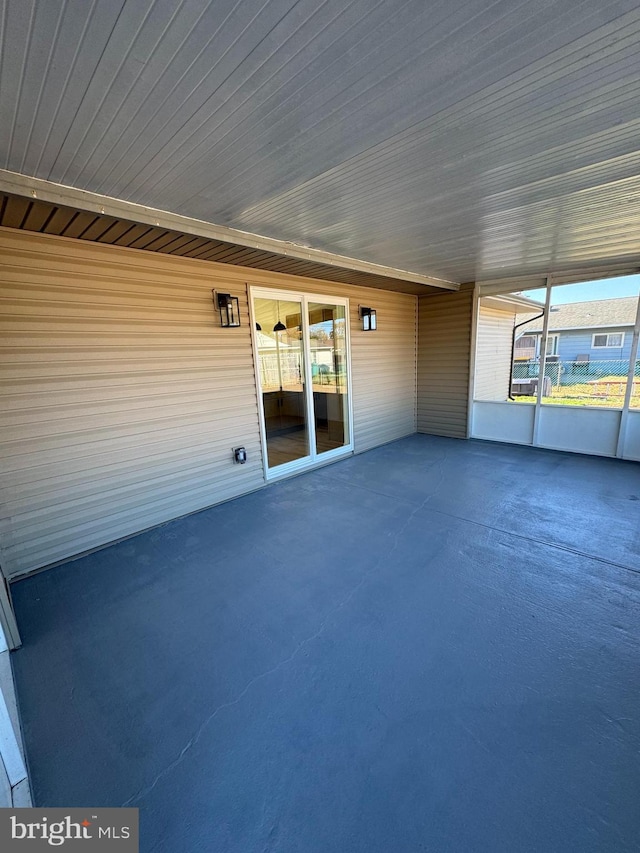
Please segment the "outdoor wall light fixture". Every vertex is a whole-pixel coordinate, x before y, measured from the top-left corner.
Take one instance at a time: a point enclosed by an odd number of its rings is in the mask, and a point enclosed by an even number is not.
[[[214,289],[212,292],[214,305],[220,314],[220,320],[222,328],[236,327],[240,326],[239,302],[238,298],[225,293],[217,293]]]
[[[247,453],[245,447],[239,447],[233,449],[234,459],[236,463],[241,464],[245,464],[247,460]]]
[[[370,307],[360,306],[360,314],[362,321],[362,325],[363,331],[375,331],[377,328],[377,323],[376,310]]]

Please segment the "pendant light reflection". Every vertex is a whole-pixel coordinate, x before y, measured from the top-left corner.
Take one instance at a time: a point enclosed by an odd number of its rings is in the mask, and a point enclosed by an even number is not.
[[[274,325],[273,330],[275,332],[279,332],[286,331],[286,326],[281,322],[280,313],[279,301],[277,301],[278,322]]]

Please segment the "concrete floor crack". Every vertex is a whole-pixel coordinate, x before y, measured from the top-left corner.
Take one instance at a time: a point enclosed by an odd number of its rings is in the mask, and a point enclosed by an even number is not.
[[[315,632],[300,642],[289,656],[279,661],[276,665],[251,679],[234,699],[217,706],[201,725],[175,758],[164,768],[157,775],[150,784],[142,788],[122,804],[122,808],[132,806],[153,791],[156,786],[177,767],[181,764],[187,754],[196,746],[205,730],[221,712],[239,704],[242,700],[257,683],[273,675],[296,659],[300,652],[323,634],[330,619],[350,602],[364,584],[380,566],[383,561],[389,559],[397,548],[403,534],[416,515],[422,510],[444,482],[444,464],[447,459],[446,450],[436,462],[439,473],[439,480],[418,506],[412,510],[401,527],[397,528],[389,551],[381,555],[371,568],[364,573],[358,582],[341,601],[328,612]]]

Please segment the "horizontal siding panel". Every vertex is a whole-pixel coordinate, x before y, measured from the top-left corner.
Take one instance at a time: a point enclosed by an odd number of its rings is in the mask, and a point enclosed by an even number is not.
[[[83,404],[103,401],[106,397],[110,400],[123,400],[159,396],[156,386],[163,385],[169,393],[179,393],[181,389],[186,393],[208,391],[210,378],[190,378],[190,373],[183,373],[183,378],[175,371],[168,372],[151,377],[142,384],[138,376],[123,376],[121,382],[117,382],[112,378],[94,377],[89,384],[83,378],[73,382],[65,383],[60,389],[55,379],[14,380],[6,383],[7,393],[2,397],[5,410],[20,410],[27,411],[31,408],[38,408],[42,406],[42,393],[46,394],[50,404],[47,408],[52,410],[57,406],[75,404],[78,391],[82,390]],[[235,385],[238,379],[246,377],[246,370],[234,371],[229,369],[227,378]],[[22,391],[16,390],[26,386],[26,390]],[[210,374],[210,370],[200,372]]]
[[[47,416],[52,419],[76,417],[79,410],[91,414],[103,412],[116,412],[129,406],[139,409],[149,409],[166,404],[171,405],[180,401],[181,395],[196,404],[207,399],[206,380],[185,381],[184,385],[173,378],[164,387],[161,373],[155,381],[141,386],[139,382],[124,382],[122,387],[105,384],[91,389],[86,388],[84,382],[79,382],[77,388],[67,386],[51,393],[51,406],[43,406],[43,393],[48,394],[47,382],[51,385],[51,377],[13,379],[7,385],[7,402],[4,413],[0,413],[0,419],[14,417],[12,413],[20,411],[28,414],[31,409],[47,410]],[[234,384],[228,383],[228,400],[242,395],[242,389],[237,386],[253,376],[249,370],[234,372]],[[15,391],[21,381],[28,386],[33,382],[41,391],[28,390],[21,393]],[[68,406],[74,395],[83,395],[83,401],[77,403],[77,410],[69,411]],[[167,400],[163,400],[161,391],[163,387],[167,388]],[[124,379],[129,378],[125,372]],[[96,381],[103,377],[97,376]]]
[[[63,473],[60,465],[46,457],[38,458],[37,454],[30,454],[16,460],[14,468],[5,470],[0,480],[0,488],[9,501],[31,494],[37,495],[39,490],[49,492],[64,488],[65,483],[82,485],[113,476],[122,471],[148,469],[152,471],[160,461],[167,465],[180,464],[205,458],[210,460],[215,443],[208,432],[209,442],[202,441],[202,434],[191,434],[186,441],[182,436],[148,444],[148,453],[141,459],[138,446],[116,448],[109,455],[109,463],[105,464],[104,456],[100,453],[89,455],[74,455],[66,459]]]
[[[68,519],[81,516],[85,522],[97,522],[105,516],[105,507],[117,507],[118,513],[137,509],[150,495],[152,503],[179,491],[183,494],[208,488],[212,490],[211,502],[215,504],[215,490],[226,466],[221,463],[216,466],[209,464],[201,466],[184,466],[180,471],[168,472],[163,468],[163,474],[140,481],[139,477],[129,483],[117,481],[109,489],[102,481],[99,493],[95,489],[92,495],[75,493],[73,499],[55,502],[34,499],[28,502],[16,502],[15,524],[18,530],[13,537],[14,544],[38,542],[42,528],[46,527],[46,537],[69,530]]]
[[[419,386],[419,390],[425,393],[437,393],[439,397],[448,400],[447,404],[449,409],[457,403],[463,410],[465,405],[460,394],[468,389],[464,383],[454,383],[443,385],[436,383],[431,384]]]
[[[432,388],[430,393],[434,396],[437,393],[437,401],[440,406],[432,405],[430,418],[435,418],[441,410],[445,412],[448,417],[459,417],[465,414],[467,407],[461,400],[462,388],[458,396],[445,396],[435,391]]]
[[[112,431],[124,426],[139,433],[162,429],[168,424],[178,424],[183,421],[185,410],[189,411],[191,417],[196,418],[210,416],[214,408],[217,417],[250,417],[255,408],[255,402],[247,404],[246,399],[237,393],[226,396],[224,410],[214,406],[210,399],[197,402],[190,401],[186,396],[179,402],[168,402],[166,406],[144,407],[138,412],[133,404],[129,407],[112,411],[105,406],[99,414],[90,413],[81,405],[71,415],[41,419],[23,419],[21,414],[15,414],[0,416],[0,427],[3,433],[3,440],[9,443],[18,440],[30,440],[34,438],[63,436],[80,433],[89,435],[96,431]]]
[[[20,561],[35,566],[44,566],[67,558],[71,555],[81,553],[139,532],[148,528],[236,497],[240,487],[243,495],[256,487],[252,479],[246,476],[246,481],[228,483],[220,482],[212,483],[206,490],[188,493],[180,492],[158,501],[147,501],[124,512],[100,517],[97,522],[68,528],[60,535],[50,535],[40,541],[5,549],[5,554],[10,562]]]
[[[62,272],[58,269],[48,270],[46,264],[37,267],[17,265],[6,263],[4,275],[7,286],[7,297],[23,299],[27,301],[53,299],[57,302],[58,293],[62,303],[72,303],[80,291],[84,294],[88,304],[97,303],[121,304],[122,300],[143,301],[152,301],[159,293],[166,297],[168,302],[180,306],[184,296],[184,307],[203,300],[203,292],[200,284],[176,276],[176,282],[172,288],[171,279],[155,281],[152,277],[148,279],[141,279],[139,288],[134,291],[121,280],[117,271],[108,276],[97,272],[95,279],[95,286],[91,286],[94,280],[92,270],[75,270]],[[57,263],[57,255],[53,255],[53,263]]]
[[[156,422],[146,422],[143,430],[124,423],[107,427],[102,426],[92,430],[71,430],[67,433],[49,435],[35,439],[19,438],[5,443],[6,451],[7,467],[11,466],[11,457],[25,452],[32,457],[36,447],[38,451],[54,454],[57,449],[76,449],[77,453],[83,451],[83,445],[98,446],[107,449],[120,439],[132,442],[140,441],[140,436],[146,437],[146,442],[152,442],[155,438],[170,434],[179,433],[181,429],[187,429],[186,418],[182,415],[177,417]],[[228,409],[223,412],[219,410],[214,412],[190,413],[188,419],[188,426],[211,424],[210,429],[217,436],[237,433],[241,429],[236,412]]]
[[[419,383],[419,387],[425,388],[432,387],[448,388],[455,387],[464,387],[466,384],[461,368],[453,372],[452,367],[460,368],[464,363],[464,359],[453,357],[441,364],[429,362],[429,368],[431,375],[421,376]],[[446,372],[448,368],[448,376]]]
[[[474,386],[474,400],[504,401],[508,398],[510,381],[510,369],[515,318],[513,313],[497,310],[483,305],[481,300],[478,316]]]
[[[53,297],[59,291],[62,297],[70,299],[72,294],[77,294],[79,290],[96,302],[101,300],[110,301],[133,295],[131,289],[117,274],[109,276],[97,272],[93,286],[94,276],[85,269],[61,272],[57,267],[50,269],[46,262],[36,267],[23,264],[23,258],[16,258],[14,263],[3,263],[4,273],[8,288],[7,294],[25,298],[47,299]],[[135,293],[141,299],[153,299],[154,294],[165,296],[169,304],[181,305],[183,297],[187,306],[192,302],[202,300],[202,289],[191,282],[176,277],[177,285],[169,280],[165,282],[141,278]]]
[[[65,471],[76,462],[84,460],[88,466],[104,464],[105,458],[117,460],[129,452],[140,458],[140,433],[134,432],[117,438],[93,435],[84,444],[74,439],[59,440],[55,442],[34,441],[13,443],[12,448],[15,452],[11,455],[6,454],[4,468],[8,476],[14,475],[29,478],[39,466],[55,465]],[[231,418],[225,428],[220,424],[213,433],[210,424],[210,419],[206,418],[199,421],[147,434],[145,445],[149,452],[156,453],[160,447],[181,445],[194,447],[201,443],[207,447],[207,442],[227,440],[232,442],[237,436],[237,426]],[[239,443],[245,443],[250,439],[244,439]]]
[[[65,519],[62,512],[50,514],[47,525],[42,523],[47,520],[45,513],[16,515],[11,547],[19,548],[23,543],[39,548],[47,542],[72,541],[74,531],[78,530],[99,532],[100,520],[125,518],[130,514],[141,514],[167,502],[178,503],[181,497],[204,492],[206,499],[199,507],[189,503],[186,512],[217,503],[218,489],[224,489],[226,495],[233,492],[235,479],[220,477],[219,472],[213,471],[207,476],[194,477],[186,476],[178,489],[171,485],[155,485],[151,490],[147,487],[136,492],[134,489],[115,489],[109,493],[110,502],[102,505],[95,501],[87,504],[81,513],[77,513],[78,501],[69,501],[61,506],[74,508],[73,514]],[[242,471],[239,475],[244,482],[242,494],[252,487],[251,473]],[[153,524],[159,523],[156,516]]]
[[[467,437],[467,430],[473,289],[469,287],[458,292],[420,297],[419,302],[418,338],[419,342],[417,393],[418,397],[418,432],[456,437]]]
[[[36,333],[44,328],[77,335],[103,331],[113,321],[116,325],[113,331],[121,331],[124,335],[144,321],[143,335],[160,332],[170,335],[175,328],[177,334],[188,328],[203,335],[214,325],[211,319],[203,316],[203,308],[208,307],[210,301],[187,311],[169,307],[160,310],[144,306],[111,308],[99,305],[78,309],[65,306],[33,301],[30,306],[25,299],[22,304],[13,310],[1,304],[2,320],[0,327],[3,333],[13,327],[16,331],[32,331]],[[50,327],[48,323],[49,317],[56,326]]]
[[[433,425],[441,425],[445,423],[450,425],[452,429],[457,431],[460,427],[460,423],[464,416],[464,412],[454,410],[445,414],[433,413],[429,421],[430,426]],[[460,437],[456,431],[456,437]]]
[[[433,331],[434,336],[439,337],[444,336],[449,329],[457,328],[456,316],[447,311],[438,310],[430,311],[430,315],[434,321],[437,321],[438,325]],[[448,294],[439,294],[432,297],[435,299],[446,295],[454,296],[459,295],[459,291],[458,293]],[[429,296],[421,297],[422,298],[430,298]]]
[[[0,475],[2,563],[9,576],[16,576],[263,486],[258,407],[249,319],[248,285],[350,298],[354,446],[358,452],[416,431],[416,365],[417,299],[413,296],[218,264],[0,228],[3,275],[0,309],[2,471]],[[220,329],[210,290],[229,291],[240,299],[242,326],[238,329]],[[378,332],[363,333],[359,316],[359,304],[373,305],[378,311]],[[231,449],[241,443],[247,447],[250,461],[244,466],[233,465]]]
[[[59,238],[2,231],[0,237],[5,285],[2,290],[0,340],[3,404],[0,414],[2,437],[2,562],[9,575],[16,575],[257,488],[264,484],[246,282],[217,275],[215,269],[184,260],[160,258],[149,268],[137,252]],[[220,329],[212,302],[211,289],[229,290],[241,299],[243,324],[238,330]],[[244,467],[233,464],[231,448],[240,443],[248,447],[250,460]]]
[[[466,436],[456,434],[452,432],[449,426],[443,427],[434,426],[429,430],[429,434],[438,436],[459,438],[463,438]]]
[[[158,394],[150,396],[144,394],[130,395],[122,399],[116,396],[113,400],[82,401],[71,411],[69,405],[54,402],[48,407],[39,406],[31,407],[19,404],[19,399],[11,396],[7,405],[0,415],[0,426],[33,423],[38,423],[46,418],[48,423],[58,420],[67,422],[82,417],[85,426],[91,426],[90,417],[100,418],[97,425],[104,423],[104,419],[110,415],[117,417],[123,413],[156,419],[166,413],[170,416],[172,408],[188,403],[197,411],[207,411],[213,406],[209,390],[193,391],[169,389],[165,396]],[[236,385],[228,385],[225,400],[226,405],[246,399]]]
[[[461,413],[455,412],[444,414],[434,414],[430,420],[430,424],[440,426],[457,427],[459,424],[459,418]]]
[[[86,382],[88,376],[95,377],[96,381],[122,376],[123,381],[132,376],[139,376],[141,372],[159,381],[162,376],[175,371],[176,367],[183,372],[206,374],[212,371],[212,360],[209,356],[200,358],[169,356],[163,358],[141,357],[137,354],[135,358],[117,360],[113,359],[108,364],[104,359],[83,361],[78,358],[67,375],[60,377],[60,383]],[[3,376],[6,376],[8,387],[15,387],[16,383],[26,380],[30,382],[50,382],[60,376],[60,371],[50,358],[43,361],[17,362],[3,364]]]
[[[440,377],[432,379],[426,378],[419,382],[418,387],[424,390],[433,389],[438,389],[444,393],[450,390],[456,393],[461,388],[468,387],[463,378],[464,377],[456,376],[447,381],[446,377]],[[448,363],[449,372],[455,363],[453,360]],[[432,370],[436,369],[440,370],[445,368],[436,368],[429,366]]]
[[[71,488],[75,497],[89,499],[96,494],[97,487],[101,495],[120,487],[126,487],[139,481],[142,472],[149,481],[156,475],[160,462],[162,467],[162,477],[178,476],[188,470],[214,472],[226,467],[227,459],[212,461],[212,448],[195,445],[172,451],[165,448],[161,454],[155,453],[142,460],[138,456],[93,468],[89,474],[84,466],[75,472],[69,471],[64,475],[45,477],[41,468],[31,472],[37,476],[29,482],[26,477],[22,483],[16,477],[12,483],[10,476],[3,478],[3,490],[15,511],[16,516],[23,512],[50,506],[53,500],[59,501],[67,498]],[[251,444],[247,441],[246,445],[248,453],[259,452],[259,443]]]

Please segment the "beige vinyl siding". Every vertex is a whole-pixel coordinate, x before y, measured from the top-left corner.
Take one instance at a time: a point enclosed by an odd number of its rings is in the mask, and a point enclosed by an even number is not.
[[[474,400],[504,401],[508,400],[513,331],[515,320],[514,313],[501,311],[483,305],[481,299],[479,311],[475,372]]]
[[[355,452],[362,452],[376,446],[416,432],[417,297],[375,290],[375,298],[370,291],[353,299],[350,304],[351,324]],[[357,303],[374,307],[377,312],[377,331],[363,332]]]
[[[458,292],[420,297],[418,311],[418,432],[462,438],[467,438],[473,304],[473,287],[465,287]]]
[[[2,471],[0,482],[3,509],[0,524],[3,569],[11,576],[67,557],[261,486],[263,479],[253,364],[244,284],[211,273],[204,265],[41,235],[4,231],[0,236],[2,256]],[[241,296],[243,325],[240,329],[220,329],[211,302],[211,286],[223,287]],[[233,464],[231,450],[237,444],[246,444],[250,460],[244,467]]]
[[[2,276],[0,410],[2,472],[0,476],[0,561],[7,576],[14,576],[91,549],[168,520],[256,489],[264,484],[254,366],[249,325],[247,283],[349,297],[351,313],[355,448],[360,451],[415,431],[415,377],[416,297],[277,274],[1,228]],[[211,301],[211,288],[239,296],[242,327],[222,330]],[[381,330],[373,334],[360,332],[358,302],[378,307]],[[249,461],[243,467],[232,462],[232,447],[246,445]]]

